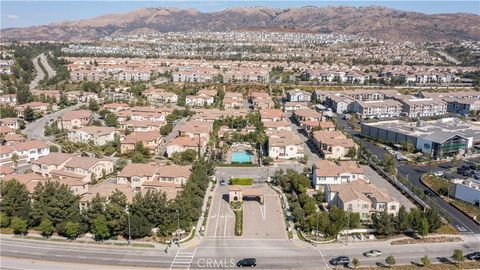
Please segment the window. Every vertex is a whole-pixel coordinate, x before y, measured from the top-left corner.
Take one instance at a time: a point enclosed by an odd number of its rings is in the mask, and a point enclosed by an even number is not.
[[[131,180],[132,178],[132,182],[139,182],[140,180],[140,178],[138,177],[132,177]]]
[[[396,206],[395,205],[391,205],[390,208],[390,210],[394,210],[392,211],[396,210]]]

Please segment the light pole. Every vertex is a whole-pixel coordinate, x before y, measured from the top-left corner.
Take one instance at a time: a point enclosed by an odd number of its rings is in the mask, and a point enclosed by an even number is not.
[[[319,220],[319,216],[318,211],[317,209],[316,218],[316,229],[315,240],[318,241],[318,232]]]
[[[130,214],[128,206],[128,204],[125,209],[126,214],[127,212],[128,226],[128,241],[127,239],[129,246],[131,242],[131,227]]]

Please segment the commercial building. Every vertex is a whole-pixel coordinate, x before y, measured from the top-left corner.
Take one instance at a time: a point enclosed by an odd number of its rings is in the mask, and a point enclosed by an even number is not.
[[[374,123],[362,123],[361,129],[361,133],[365,136],[382,141],[390,142],[398,144],[409,144],[419,151],[430,155],[436,159],[440,159],[457,155],[462,155],[469,152],[475,153],[480,152],[480,125],[463,121],[457,118],[445,118],[437,120],[410,122],[398,120],[386,121],[382,121]]]

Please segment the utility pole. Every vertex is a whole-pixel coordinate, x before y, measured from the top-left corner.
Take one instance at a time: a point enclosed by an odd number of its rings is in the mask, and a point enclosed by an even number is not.
[[[318,211],[317,209],[316,216],[316,229],[315,240],[318,241],[318,232],[319,228],[318,230],[319,224],[319,216]]]
[[[131,243],[131,227],[130,214],[128,206],[128,204],[125,209],[126,214],[127,212],[128,226],[128,241],[127,239],[129,246]]]

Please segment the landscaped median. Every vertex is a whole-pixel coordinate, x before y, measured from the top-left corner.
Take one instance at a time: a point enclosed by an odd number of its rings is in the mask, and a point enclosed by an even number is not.
[[[243,211],[242,202],[237,201],[235,202],[230,202],[230,205],[235,215],[235,235],[238,236],[242,236],[243,232]]]

